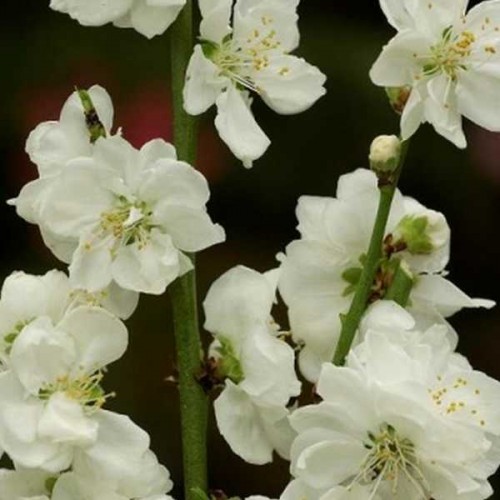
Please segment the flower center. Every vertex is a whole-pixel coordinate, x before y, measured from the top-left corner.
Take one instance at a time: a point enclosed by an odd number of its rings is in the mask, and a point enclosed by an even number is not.
[[[103,372],[100,370],[92,374],[84,374],[78,377],[72,378],[68,375],[58,377],[54,382],[46,384],[39,390],[39,398],[42,400],[49,400],[51,396],[57,393],[62,393],[70,399],[76,401],[86,410],[91,413],[102,407],[108,398],[114,397],[114,393],[106,394],[100,384],[103,378]]]
[[[145,248],[150,239],[150,235],[151,229],[155,226],[152,222],[152,212],[145,202],[132,202],[124,197],[119,197],[117,205],[111,210],[102,213],[97,227],[91,240],[86,242],[85,247],[87,251],[93,250],[95,242],[105,239],[110,236],[115,240],[110,252],[114,255],[120,247],[137,243],[139,249]]]
[[[404,478],[414,486],[422,499],[429,499],[425,485],[425,480],[419,468],[418,461],[413,443],[408,439],[398,434],[396,430],[388,424],[381,425],[377,434],[368,432],[368,440],[364,443],[365,447],[369,451],[363,462],[358,475],[352,483],[373,484],[372,495],[374,497],[383,480],[392,483],[392,493],[397,494],[399,478]]]
[[[432,76],[439,72],[443,72],[452,80],[456,80],[457,76],[459,70],[467,70],[467,60],[473,51],[476,40],[476,36],[471,31],[463,31],[458,35],[454,35],[452,27],[448,27],[443,33],[441,40],[430,48],[430,54],[424,57],[426,61],[423,67],[423,76]],[[414,57],[419,57],[415,53]]]
[[[221,75],[228,77],[239,86],[258,93],[262,91],[256,86],[252,75],[269,67],[271,58],[277,51],[281,54],[285,52],[280,50],[281,43],[277,38],[277,31],[273,28],[274,20],[271,16],[262,16],[259,23],[242,39],[235,39],[230,35],[225,38],[221,45],[217,45],[210,42],[203,42],[204,53],[221,71]],[[284,76],[288,74],[289,68],[283,67],[278,69],[278,74]]]

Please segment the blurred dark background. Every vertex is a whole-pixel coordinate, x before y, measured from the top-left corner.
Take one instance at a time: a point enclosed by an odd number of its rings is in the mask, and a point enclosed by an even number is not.
[[[212,199],[209,209],[214,219],[226,227],[228,241],[199,255],[199,295],[203,298],[211,282],[230,267],[241,263],[262,271],[276,266],[275,255],[297,236],[294,211],[297,198],[302,194],[333,195],[338,176],[367,164],[367,150],[374,135],[398,132],[398,120],[386,102],[383,91],[369,83],[368,70],[392,32],[375,2],[302,0],[301,13],[302,45],[298,53],[328,74],[328,94],[309,111],[295,117],[279,117],[257,101],[253,111],[273,142],[268,152],[249,172],[243,169],[214,134],[212,114],[205,116],[201,128],[200,167],[211,183]],[[2,63],[0,119],[0,198],[7,199],[15,196],[23,185],[37,175],[23,150],[27,134],[40,122],[57,118],[61,105],[76,85],[83,87],[98,83],[107,88],[114,100],[116,112],[115,125],[123,127],[125,137],[138,146],[155,137],[171,138],[171,108],[169,96],[168,34],[149,41],[133,31],[107,27],[93,29],[81,27],[69,17],[49,10],[47,0],[19,0],[5,4],[0,21],[0,59]],[[451,279],[470,295],[500,300],[500,241],[498,236],[500,207],[500,136],[466,123],[469,148],[461,152],[425,125],[414,139],[401,183],[402,191],[434,209],[445,212],[453,231]],[[170,470],[176,485],[174,496],[182,499],[178,404],[176,387],[165,380],[174,372],[171,316],[168,297],[144,297],[130,324],[131,348],[123,359],[111,367],[106,387],[119,393],[109,408],[128,414],[152,435],[152,447]],[[223,489],[230,495],[264,494],[277,496],[287,482],[287,463],[278,461],[271,466],[253,467],[234,456],[218,434],[212,421],[210,436],[210,486]],[[1,237],[0,271],[2,279],[15,269],[38,274],[61,265],[42,244],[37,229],[17,218],[13,210],[5,205],[0,211]],[[452,319],[461,337],[460,349],[476,367],[500,379],[499,311],[464,311]]]

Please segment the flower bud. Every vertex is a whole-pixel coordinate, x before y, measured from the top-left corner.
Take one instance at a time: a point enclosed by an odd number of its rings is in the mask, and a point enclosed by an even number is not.
[[[396,135],[381,135],[372,142],[370,149],[369,159],[372,170],[378,174],[383,173],[390,173],[395,171],[398,167],[401,154],[401,141]]]
[[[448,244],[450,236],[450,230],[445,218],[441,213],[431,210],[427,210],[417,214],[405,216],[400,222],[395,231],[396,238],[405,243],[408,251],[413,254],[428,254],[441,249]]]
[[[396,113],[402,114],[409,98],[411,93],[412,88],[409,86],[405,86],[401,87],[387,87],[385,90],[391,106]]]

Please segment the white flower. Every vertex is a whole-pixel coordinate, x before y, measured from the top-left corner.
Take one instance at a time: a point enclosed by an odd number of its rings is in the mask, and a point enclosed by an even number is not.
[[[0,375],[0,391],[2,403],[0,410],[0,444],[16,463],[25,467],[40,468],[53,472],[64,470],[70,465],[76,448],[89,446],[97,440],[99,414],[107,396],[101,386],[104,368],[110,363],[120,358],[126,350],[128,339],[127,331],[123,323],[102,309],[83,306],[67,313],[57,325],[47,316],[41,316],[22,328],[16,336],[10,348],[9,369]]]
[[[14,342],[25,327],[35,320],[42,318],[46,318],[55,325],[59,323],[67,313],[83,305],[98,307],[103,307],[112,313],[124,319],[130,316],[137,306],[138,294],[121,289],[115,285],[95,293],[90,293],[83,290],[72,289],[65,273],[56,270],[52,270],[41,276],[30,275],[23,272],[15,272],[6,278],[2,287],[0,299],[0,367],[5,369],[10,365],[9,356]]]
[[[255,120],[250,109],[252,101],[250,92],[260,95],[267,105],[280,114],[294,114],[306,110],[324,94],[325,75],[302,59],[289,54],[298,47],[299,40],[297,7],[300,0],[236,0],[233,6],[233,0],[200,0],[199,4],[203,18],[200,29],[201,43],[196,46],[188,68],[184,93],[184,105],[187,112],[194,115],[201,114],[213,105],[217,106],[216,127],[222,139],[246,167],[252,167],[252,162],[264,154],[270,142]]]
[[[381,0],[381,5],[390,23],[398,30],[398,34],[387,45],[371,70],[370,77],[375,84],[386,87],[409,87],[411,91],[402,116],[401,126],[403,139],[408,139],[424,121],[431,123],[437,132],[461,148],[466,147],[466,141],[462,128],[462,115],[490,131],[500,131],[499,83],[498,70],[500,63],[500,3],[496,0],[484,1],[465,14],[468,1],[431,0],[427,2],[408,0]]]
[[[56,0],[51,0],[50,7],[54,10],[68,14],[84,26],[101,26],[111,22],[116,26],[120,27],[133,28],[148,38],[164,33],[175,20],[185,4],[185,0]]]
[[[471,370],[466,374],[458,369],[453,355],[443,364],[451,370],[449,378],[424,381],[416,368],[421,364],[412,357],[414,353],[422,358],[425,351],[432,356],[435,345],[426,343],[423,339],[411,341],[413,348],[406,351],[391,342],[379,343],[383,335],[368,332],[366,342],[371,343],[365,364],[351,352],[346,368],[324,363],[317,389],[324,402],[297,410],[291,417],[291,423],[299,434],[292,446],[292,474],[312,488],[329,488],[340,485],[349,488],[356,484],[370,489],[372,495],[378,493],[380,497],[407,500],[418,500],[432,498],[436,500],[477,499],[489,498],[492,491],[487,479],[496,469],[500,460],[498,453],[498,420],[483,425],[477,416],[483,411],[496,418],[495,407],[500,396],[500,383]]]
[[[192,268],[191,260],[182,252],[196,252],[225,240],[224,230],[210,220],[205,207],[210,195],[206,179],[187,164],[177,160],[174,147],[159,139],[151,141],[138,151],[122,138],[114,137],[98,139],[91,158],[78,158],[70,161],[50,185],[45,196],[35,204],[37,209],[29,214],[21,211],[22,217],[39,224],[47,244],[57,256],[66,262],[70,262],[70,279],[74,287],[96,292],[115,282],[124,289],[161,295],[169,283]],[[17,206],[26,205],[23,200],[31,185],[44,181],[40,179],[25,187],[16,202]]]
[[[300,385],[294,370],[294,352],[285,342],[279,339],[270,314],[276,291],[276,271],[263,275],[250,269],[240,266],[229,270],[213,284],[204,303],[206,319],[205,328],[214,334],[216,339],[212,347],[212,353],[218,363],[222,375],[226,376],[225,388],[215,402],[215,412],[219,430],[234,452],[250,463],[261,464],[272,461],[272,453],[275,449],[282,456],[287,457],[293,434],[287,420],[289,412],[286,406],[291,398],[300,394]]]
[[[379,198],[376,175],[368,170],[359,169],[353,173],[342,176],[338,181],[337,198],[301,197],[297,206],[298,228],[302,238],[288,245],[282,265],[279,289],[289,309],[289,317],[294,338],[306,344],[300,355],[300,364],[303,374],[311,381],[317,380],[321,363],[332,359],[341,326],[339,314],[347,312],[361,271],[363,256],[368,249]],[[465,307],[491,307],[493,302],[472,300],[443,277],[443,272],[448,262],[450,231],[445,219],[441,214],[427,209],[413,199],[403,196],[397,190],[386,231],[384,248],[388,264],[402,258],[408,265],[415,279],[410,298],[411,309],[424,321],[435,323]],[[383,271],[374,284],[372,300],[383,298],[387,285]]]

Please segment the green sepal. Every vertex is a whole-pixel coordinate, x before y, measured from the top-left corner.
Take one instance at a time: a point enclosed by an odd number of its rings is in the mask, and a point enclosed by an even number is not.
[[[399,222],[396,232],[404,243],[405,243],[408,251],[413,254],[422,255],[430,254],[434,249],[432,242],[427,233],[429,223],[427,217],[423,216],[418,217],[418,216],[407,215]]]
[[[214,42],[207,40],[201,40],[200,44],[201,44],[202,51],[204,55],[206,58],[211,60],[215,54],[219,51],[219,45]]]
[[[216,348],[221,357],[218,360],[218,374],[224,378],[228,378],[236,384],[240,383],[244,378],[244,374],[239,360],[230,341],[222,337],[219,337],[220,346]]]

